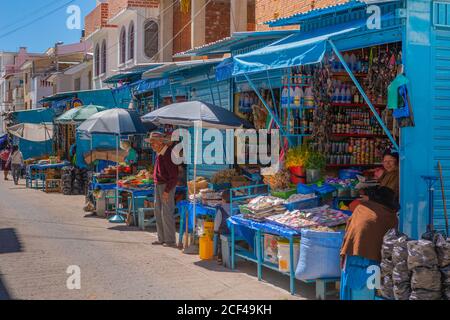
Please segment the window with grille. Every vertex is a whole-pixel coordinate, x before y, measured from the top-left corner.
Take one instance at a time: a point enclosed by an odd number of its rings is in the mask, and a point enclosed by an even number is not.
[[[157,57],[154,56],[156,56],[158,52],[159,42],[159,29],[158,25],[155,21],[151,20],[148,21],[144,23],[144,52],[147,58],[152,59]]]
[[[125,63],[126,59],[126,32],[125,27],[122,27],[120,34],[119,45],[119,58],[120,58],[119,62],[121,63]]]
[[[450,2],[442,1],[434,1],[433,4],[433,25],[436,27],[446,28],[450,28]]]
[[[134,59],[135,41],[135,33],[134,22],[132,22],[130,23],[129,32],[129,60]]]

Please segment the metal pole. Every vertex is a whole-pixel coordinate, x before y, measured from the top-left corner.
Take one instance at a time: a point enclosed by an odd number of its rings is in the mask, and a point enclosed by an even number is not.
[[[261,95],[252,81],[247,74],[244,74],[245,77],[252,89],[257,95],[259,99],[260,99],[264,106],[267,110],[276,123],[280,131],[282,136],[286,135],[285,134],[281,124],[277,116],[276,116],[268,105],[264,98]]]
[[[384,123],[368,97],[360,84],[352,72],[335,45],[330,39],[328,41],[336,55],[337,56],[352,80],[361,94],[374,115],[376,119],[385,132],[389,139],[393,145],[397,152],[399,152],[399,147],[397,143],[393,137],[390,131]]]

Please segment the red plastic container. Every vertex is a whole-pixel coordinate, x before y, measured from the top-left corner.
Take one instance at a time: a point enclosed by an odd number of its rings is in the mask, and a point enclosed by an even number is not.
[[[302,183],[305,184],[306,182],[306,174],[303,166],[298,166],[289,168],[291,175],[291,183],[296,184]]]

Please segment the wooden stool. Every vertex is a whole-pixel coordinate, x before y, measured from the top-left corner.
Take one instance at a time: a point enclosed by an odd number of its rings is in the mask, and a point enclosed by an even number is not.
[[[61,192],[61,188],[62,184],[61,183],[61,179],[46,179],[45,182],[45,187],[44,191],[47,193],[57,193]]]

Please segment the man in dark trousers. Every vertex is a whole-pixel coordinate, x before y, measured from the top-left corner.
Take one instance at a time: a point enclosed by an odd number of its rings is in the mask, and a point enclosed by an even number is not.
[[[153,242],[153,245],[163,245],[169,247],[176,247],[176,233],[174,213],[175,207],[175,193],[178,180],[178,166],[172,162],[172,152],[173,146],[170,137],[158,132],[153,132],[146,141],[149,142],[152,148],[157,155],[154,168],[155,195],[155,214],[158,237],[158,241]]]

